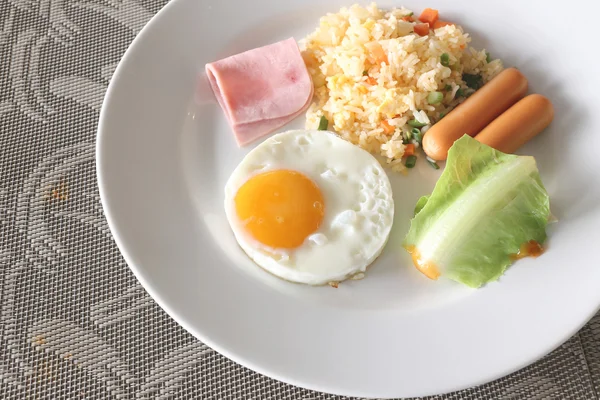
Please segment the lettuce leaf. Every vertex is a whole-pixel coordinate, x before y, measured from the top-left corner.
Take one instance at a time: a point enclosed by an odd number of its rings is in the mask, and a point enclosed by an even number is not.
[[[542,245],[546,239],[546,227],[550,214],[548,194],[542,183],[533,157],[504,154],[465,135],[454,143],[449,152],[446,166],[431,195],[423,197],[417,202],[410,229],[402,245],[412,253],[416,265],[433,266],[440,275],[472,287],[479,287],[484,284],[498,279],[512,262],[523,244],[533,240]]]
[[[422,196],[417,202],[415,206],[414,213],[414,215],[418,214],[423,208],[427,202],[430,196]]]

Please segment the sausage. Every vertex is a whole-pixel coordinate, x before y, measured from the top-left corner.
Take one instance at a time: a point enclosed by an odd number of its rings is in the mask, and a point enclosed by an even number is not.
[[[445,160],[449,149],[455,141],[465,134],[474,136],[497,117],[525,95],[528,85],[527,80],[521,72],[514,68],[510,68],[503,71],[491,80],[429,129],[423,137],[423,149],[430,158],[437,160]]]
[[[492,122],[477,135],[474,137],[478,141],[505,153],[512,153],[547,127],[553,119],[554,115],[554,110],[551,102],[544,96],[537,94],[532,94],[524,98],[515,104]]]

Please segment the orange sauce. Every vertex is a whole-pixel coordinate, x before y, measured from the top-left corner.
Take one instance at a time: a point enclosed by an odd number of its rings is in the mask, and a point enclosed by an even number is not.
[[[405,248],[411,255],[414,264],[417,269],[422,273],[429,278],[433,280],[437,280],[440,275],[440,273],[437,267],[434,263],[428,261],[422,260],[420,253],[414,246],[409,246]]]
[[[529,240],[531,241],[526,242],[521,245],[518,253],[511,255],[511,260],[518,260],[530,256],[535,258],[539,256],[543,253],[544,249],[538,242],[534,240]]]

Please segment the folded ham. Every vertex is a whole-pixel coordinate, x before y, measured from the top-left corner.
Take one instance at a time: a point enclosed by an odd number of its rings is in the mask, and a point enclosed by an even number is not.
[[[310,103],[313,95],[313,84],[295,40],[291,38],[286,40],[231,56],[206,65],[206,72],[212,89],[232,128],[239,146],[243,146],[265,135],[286,124],[305,110]]]

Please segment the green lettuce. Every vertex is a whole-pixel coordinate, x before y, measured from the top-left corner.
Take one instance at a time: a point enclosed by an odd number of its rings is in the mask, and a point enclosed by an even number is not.
[[[454,143],[449,152],[446,166],[431,195],[423,197],[417,202],[410,229],[402,245],[412,252],[417,251],[420,262],[435,266],[441,275],[472,287],[479,287],[484,284],[498,279],[512,262],[523,244],[533,240],[542,245],[546,239],[546,227],[550,214],[548,193],[542,184],[534,157],[504,154],[465,135]]]

